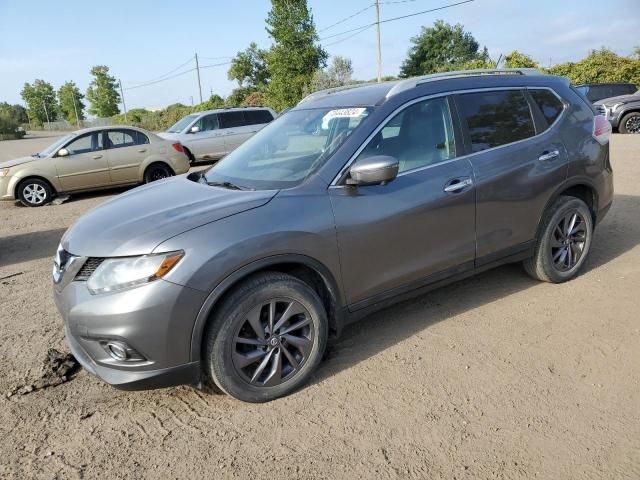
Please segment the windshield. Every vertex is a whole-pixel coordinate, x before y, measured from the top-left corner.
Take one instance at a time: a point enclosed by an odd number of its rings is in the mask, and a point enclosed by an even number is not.
[[[189,115],[183,118],[176,123],[167,130],[168,133],[180,133],[191,123],[197,119],[199,115],[195,114],[193,115]]]
[[[75,134],[68,134],[63,137],[37,154],[38,157],[46,157],[54,153],[66,143],[70,140],[75,137]]]
[[[242,188],[263,189],[275,189],[292,187],[300,183],[316,168],[324,163],[331,155],[362,122],[371,113],[369,108],[350,108],[330,109],[293,110],[279,117],[205,173],[206,182],[220,184],[226,182]]]

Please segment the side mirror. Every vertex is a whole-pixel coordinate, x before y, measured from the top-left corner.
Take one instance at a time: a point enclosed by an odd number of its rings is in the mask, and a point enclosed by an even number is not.
[[[69,155],[69,151],[65,148],[62,148],[57,152],[57,156],[62,157],[68,156]]]
[[[189,133],[198,133],[200,130],[201,129],[197,126],[193,126],[189,131]]]
[[[349,185],[372,185],[385,184],[396,178],[399,168],[399,163],[397,159],[391,156],[380,155],[366,158],[358,161],[350,168],[349,177],[345,182]]]

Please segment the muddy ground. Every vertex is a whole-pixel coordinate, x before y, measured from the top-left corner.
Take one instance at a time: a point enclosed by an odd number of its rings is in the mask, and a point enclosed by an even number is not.
[[[309,386],[293,395],[268,404],[254,405],[185,387],[146,392],[120,392],[82,371],[71,382],[6,398],[6,392],[40,378],[49,348],[66,351],[61,322],[52,300],[50,281],[52,256],[62,233],[79,215],[118,192],[78,196],[61,205],[32,209],[0,203],[0,278],[0,307],[0,478],[362,478],[420,478],[591,479],[640,478],[640,136],[615,136],[611,144],[616,190],[614,207],[596,232],[590,257],[580,277],[563,285],[536,283],[517,265],[504,266],[379,313],[354,326],[335,344]],[[53,138],[36,138],[0,143],[0,160],[35,151]]]

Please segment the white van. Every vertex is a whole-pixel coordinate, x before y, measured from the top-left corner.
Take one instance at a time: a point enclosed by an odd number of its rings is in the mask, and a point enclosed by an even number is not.
[[[276,114],[272,109],[265,107],[248,107],[242,108],[217,109],[190,114],[180,120],[166,131],[157,135],[168,140],[179,141],[183,146],[191,162],[211,160],[218,160],[232,151],[275,118]]]

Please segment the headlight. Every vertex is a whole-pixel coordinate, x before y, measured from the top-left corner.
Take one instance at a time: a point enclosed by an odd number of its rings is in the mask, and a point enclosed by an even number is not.
[[[0,176],[5,177],[9,175],[9,168],[4,168],[0,170]]]
[[[161,278],[167,274],[178,262],[184,255],[183,251],[133,257],[111,258],[105,259],[92,274],[87,282],[87,287],[92,294],[96,294],[125,289],[148,283]]]

